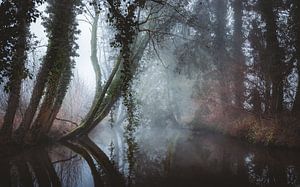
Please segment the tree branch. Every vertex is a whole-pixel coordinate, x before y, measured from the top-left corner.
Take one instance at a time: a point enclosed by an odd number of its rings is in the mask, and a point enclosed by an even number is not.
[[[66,122],[70,123],[76,126],[78,126],[78,123],[74,122],[70,120],[58,118],[56,116],[55,120]]]

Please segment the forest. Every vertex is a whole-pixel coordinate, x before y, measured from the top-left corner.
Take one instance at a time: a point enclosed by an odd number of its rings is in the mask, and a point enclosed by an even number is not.
[[[8,0],[0,0],[0,186],[64,186],[68,187],[113,186],[300,186],[300,156],[300,0],[294,0]]]

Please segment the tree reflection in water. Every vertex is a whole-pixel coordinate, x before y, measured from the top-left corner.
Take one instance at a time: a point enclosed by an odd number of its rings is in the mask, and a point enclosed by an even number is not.
[[[21,155],[12,155],[1,159],[0,164],[1,167],[0,172],[0,187],[19,186],[42,186],[40,187],[61,186],[124,186],[124,181],[122,176],[114,166],[104,152],[92,141],[87,136],[77,141],[73,142],[63,142],[62,144],[69,149],[60,146],[58,148],[61,153],[53,153],[53,157],[64,157],[61,160],[51,161],[50,155],[53,150],[57,149],[56,147],[52,148],[36,148],[28,151],[24,151]],[[83,162],[87,163],[90,169],[94,184],[88,184],[87,181],[82,181],[82,172],[86,172],[83,168]]]
[[[300,167],[299,152],[277,149],[266,149],[262,147],[257,147],[243,144],[232,139],[209,133],[191,134],[187,136],[182,136],[173,134],[169,137],[160,130],[162,134],[160,139],[158,135],[153,142],[152,147],[139,138],[132,138],[139,146],[139,150],[124,150],[128,153],[135,153],[134,160],[126,160],[125,165],[119,164],[113,164],[115,160],[121,160],[121,158],[115,158],[116,154],[112,154],[106,153],[88,137],[84,137],[79,140],[70,142],[63,142],[62,145],[57,145],[46,148],[38,147],[21,152],[17,150],[10,154],[2,148],[0,158],[0,187],[17,186],[39,186],[43,187],[58,186],[76,187],[105,186],[197,186],[273,186],[299,186],[298,172]],[[135,167],[129,167],[129,162],[133,163]],[[115,148],[122,149],[121,147]]]

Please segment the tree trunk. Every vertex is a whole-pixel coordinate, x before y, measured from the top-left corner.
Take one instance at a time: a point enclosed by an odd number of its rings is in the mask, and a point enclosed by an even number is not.
[[[21,159],[23,160],[18,160],[17,159],[16,164],[18,171],[19,176],[18,176],[20,180],[21,185],[19,186],[34,187],[33,179],[29,168],[27,162],[28,161]]]
[[[95,18],[94,16],[93,21],[91,33],[91,42],[90,40],[91,46],[91,60],[96,79],[96,97],[100,95],[101,93],[101,71],[97,55],[98,49],[97,44],[98,46],[98,36],[97,38],[98,31],[99,13],[98,7],[96,3],[94,6]]]
[[[294,27],[294,31],[296,38],[295,43],[295,47],[296,49],[295,54],[294,54],[297,60],[297,66],[296,66],[298,74],[298,83],[296,95],[293,107],[293,112],[300,112],[300,1],[294,1],[294,7],[292,15],[293,15]]]
[[[108,114],[111,108],[121,95],[121,92],[124,81],[122,78],[121,73],[123,69],[122,60],[120,55],[114,68],[110,76],[103,89],[101,96],[97,100],[95,107],[91,109],[90,115],[83,121],[79,127],[61,139],[64,140],[74,138],[74,137],[84,135],[88,133],[100,123]],[[132,58],[131,67],[131,72],[135,72],[138,66],[138,62],[142,57],[144,51],[150,40],[150,37],[147,35],[145,35]]]
[[[16,112],[19,105],[20,98],[20,94],[22,81],[24,77],[25,66],[25,62],[27,57],[26,51],[27,45],[27,39],[29,31],[29,23],[27,20],[27,13],[29,9],[28,2],[23,1],[19,4],[20,8],[17,14],[17,18],[19,25],[17,26],[19,34],[18,41],[15,54],[13,58],[12,66],[13,70],[11,79],[9,83],[10,91],[9,99],[8,100],[8,104],[4,118],[3,127],[1,134],[10,140],[12,133],[13,129],[13,125]]]
[[[101,176],[99,173],[97,168],[92,157],[87,151],[87,150],[80,146],[72,143],[67,142],[63,142],[63,145],[67,147],[73,151],[74,152],[80,155],[87,163],[91,171],[92,177],[93,175],[94,186],[96,187],[100,186],[104,186],[104,182],[102,181]]]
[[[68,87],[71,81],[72,74],[72,70],[73,63],[71,62],[72,64],[68,64],[63,73],[60,79],[58,91],[56,95],[56,99],[52,108],[48,119],[44,125],[43,126],[41,133],[45,135],[49,132],[58,113],[62,105],[64,99],[67,93]]]
[[[44,59],[44,62],[37,77],[37,82],[35,85],[29,106],[25,112],[25,116],[20,126],[20,133],[19,134],[21,141],[32,125],[31,124],[35,115],[42,96],[46,87],[46,95],[41,106],[41,109],[38,114],[32,129],[37,130],[35,129],[42,130],[39,128],[48,129],[49,127],[49,120],[54,119],[53,114],[53,107],[56,107],[54,112],[58,111],[64,98],[66,92],[72,75],[71,70],[73,66],[73,62],[71,59],[75,52],[76,47],[74,43],[76,31],[76,22],[75,18],[76,14],[75,3],[73,0],[66,0],[62,1],[54,1],[49,4],[49,11],[54,15],[50,17],[49,24],[47,27],[50,37],[49,38],[49,43],[46,55]],[[68,71],[68,75],[63,75]],[[29,137],[34,134],[28,134]],[[61,79],[66,79],[62,81]]]
[[[91,48],[91,57],[90,57],[94,72],[95,73],[96,83],[95,95],[93,100],[91,108],[88,113],[87,112],[86,118],[90,118],[93,114],[93,110],[96,106],[97,101],[100,96],[101,96],[102,90],[101,70],[100,68],[98,59],[97,54],[98,49],[97,45],[98,37],[97,38],[98,31],[99,13],[99,11],[96,3],[94,2],[96,4],[92,5],[94,6],[95,17],[93,17],[93,20],[91,34],[91,42],[90,40]]]
[[[243,23],[243,19],[242,21],[243,13],[243,2],[240,0],[233,0],[234,16],[234,24],[233,43],[234,41],[233,48],[233,57],[235,62],[234,66],[235,70],[234,75],[234,79],[233,81],[234,85],[235,103],[238,108],[243,109],[243,101],[245,88],[244,87],[244,77],[245,63],[245,59],[244,55],[242,51],[242,46],[244,41],[243,32],[243,27],[242,29]]]
[[[101,95],[97,99],[95,106],[91,109],[89,113],[86,117],[81,123],[81,125],[60,139],[62,140],[66,140],[81,136],[86,135],[100,123],[108,114],[111,108],[121,95],[122,89],[125,83],[122,76],[122,71],[124,70],[123,63],[123,53],[120,54],[116,61],[115,66],[109,78],[105,84],[102,91]],[[138,67],[138,63],[142,57],[147,46],[150,40],[149,34],[137,33],[137,35],[132,37],[134,38],[133,45],[130,46],[130,56],[128,60],[129,69],[133,76],[136,71]],[[150,22],[148,24],[148,29],[153,31],[158,30],[164,33],[168,31],[172,23],[172,15],[177,14],[173,11],[171,14],[170,18],[163,23],[159,24]]]
[[[48,62],[47,63],[44,59],[44,62],[38,73],[31,97],[30,102],[25,112],[25,114],[19,127],[16,133],[17,138],[21,141],[25,134],[29,129],[37,110],[42,97],[43,96],[45,87],[47,82],[48,82],[49,72],[52,66],[53,65]]]
[[[221,104],[224,106],[228,105],[230,101],[229,100],[228,94],[230,89],[229,89],[227,73],[227,68],[228,64],[227,61],[226,40],[226,26],[227,4],[227,0],[216,0],[214,2],[215,4],[215,8],[216,24],[214,32],[215,36],[214,40],[215,54],[215,63],[216,63],[219,75],[220,90],[220,94]]]
[[[273,0],[265,0],[260,2],[262,16],[265,21],[266,25],[266,40],[267,48],[266,63],[270,63],[269,68],[267,73],[271,78],[272,85],[271,90],[272,95],[271,96],[270,106],[271,114],[275,115],[283,111],[283,97],[284,67],[283,63],[284,55],[283,49],[279,46],[279,42],[277,38],[277,26],[276,22],[277,16],[274,12],[274,8],[275,4]]]

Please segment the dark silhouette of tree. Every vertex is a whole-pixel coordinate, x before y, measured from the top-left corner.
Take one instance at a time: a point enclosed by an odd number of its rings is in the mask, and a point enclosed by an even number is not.
[[[235,99],[235,103],[238,107],[242,109],[243,108],[244,94],[245,89],[244,86],[244,81],[245,61],[245,57],[242,51],[243,43],[245,42],[243,30],[243,9],[244,11],[243,2],[245,1],[239,0],[233,0],[232,5],[234,13],[233,18],[234,18],[233,33],[233,45],[232,49],[234,65],[232,65],[237,67],[233,67],[234,70],[233,75],[234,89]]]
[[[11,138],[13,127],[13,123],[17,109],[19,105],[20,93],[22,80],[28,76],[28,69],[25,68],[25,65],[27,57],[27,50],[29,46],[29,27],[31,22],[35,21],[35,20],[39,14],[36,9],[36,3],[42,3],[42,1],[6,1],[6,0],[1,3],[1,17],[5,17],[5,19],[1,19],[1,27],[0,31],[1,37],[1,54],[0,58],[1,62],[0,69],[0,84],[6,77],[7,79],[6,90],[9,91],[9,95],[8,104],[4,118],[3,127],[1,130],[2,137],[9,139]]]
[[[228,78],[228,61],[229,61],[228,57],[226,41],[227,32],[226,29],[227,5],[228,1],[227,0],[221,1],[215,0],[214,2],[213,0],[214,8],[214,12],[216,19],[214,27],[214,41],[213,45],[214,51],[214,61],[215,61],[219,76],[219,82],[221,87],[220,91],[220,95],[221,101],[223,106],[228,105],[230,101],[230,99],[226,93],[229,93]]]
[[[47,134],[59,110],[67,90],[72,74],[71,68],[75,65],[72,57],[76,56],[77,44],[74,42],[76,38],[75,36],[78,32],[76,27],[77,25],[75,18],[77,14],[77,7],[80,3],[77,1],[66,0],[62,1],[52,0],[48,2],[48,7],[47,11],[49,14],[49,19],[45,21],[45,26],[48,34],[49,42],[46,54],[43,60],[43,63],[37,76],[37,81],[34,87],[29,105],[26,110],[25,115],[17,131],[17,135],[18,141],[22,141],[23,137],[31,130],[31,133],[28,134],[28,141],[35,141],[36,138],[43,134]],[[38,106],[40,103],[43,95],[45,95],[36,119],[33,123],[33,118],[37,112]]]
[[[276,22],[278,16],[274,10],[276,6],[275,1],[260,1],[259,5],[262,17],[265,22],[266,26],[266,49],[267,47],[266,56],[265,62],[269,64],[266,66],[267,76],[269,76],[271,84],[270,90],[266,90],[267,93],[271,92],[271,98],[270,105],[269,109],[271,114],[275,114],[283,111],[283,98],[284,76],[283,78],[284,72],[284,67],[283,63],[284,57],[284,50],[280,47],[277,35],[277,30],[278,30]]]

